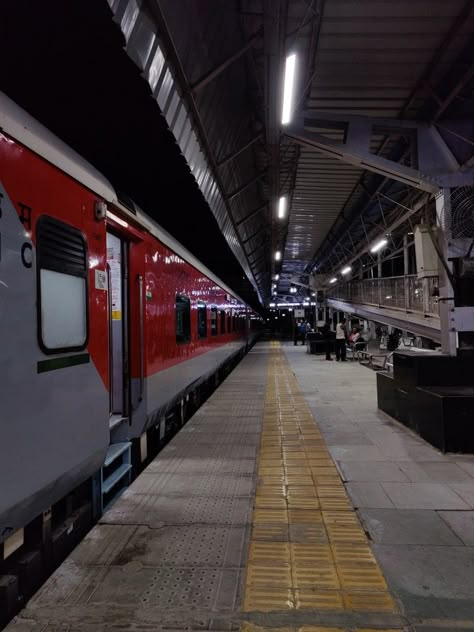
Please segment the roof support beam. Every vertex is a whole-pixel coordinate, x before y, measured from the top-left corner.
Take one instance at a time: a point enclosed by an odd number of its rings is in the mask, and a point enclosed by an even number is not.
[[[266,226],[265,225],[261,225],[256,232],[255,232],[244,240],[241,242],[244,244],[248,243],[250,241],[262,233],[266,228]]]
[[[252,211],[246,216],[242,219],[237,222],[236,221],[236,226],[240,226],[248,220],[255,216],[261,211],[267,207],[267,202],[264,203]]]
[[[235,61],[248,51],[258,40],[262,38],[263,30],[261,27],[242,47],[213,69],[204,75],[190,86],[190,90],[195,94],[223,72]]]
[[[268,171],[264,170],[252,178],[242,185],[226,196],[227,201],[231,201],[234,198],[242,193],[248,188],[252,185],[257,182],[265,176]]]
[[[325,154],[347,163],[391,178],[418,189],[435,194],[443,187],[470,185],[474,182],[474,170],[460,172],[460,167],[451,152],[435,127],[413,121],[404,121],[357,116],[330,114],[324,112],[311,112],[311,119],[301,117],[285,128],[284,134],[300,144],[316,149]],[[395,132],[416,133],[419,169],[403,165],[370,152],[370,142],[375,128]],[[313,131],[309,131],[306,127],[319,127],[323,125],[326,129],[345,129],[345,142],[339,142]]]
[[[221,160],[217,162],[217,166],[220,168],[236,158],[247,149],[257,142],[262,139],[263,134],[259,133],[244,145],[232,153],[225,157]]]

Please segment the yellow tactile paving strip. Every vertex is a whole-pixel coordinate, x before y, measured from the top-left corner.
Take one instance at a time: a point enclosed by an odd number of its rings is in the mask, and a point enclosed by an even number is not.
[[[397,608],[370,548],[364,531],[345,491],[344,486],[316,423],[284,355],[277,342],[272,344],[269,366],[258,468],[258,477],[245,589],[244,612],[277,612],[306,609],[339,613],[398,613]],[[297,626],[278,630],[296,632],[341,632],[352,630],[359,632],[376,632],[373,628]],[[245,632],[257,632],[264,628],[245,623]],[[396,630],[384,628],[388,632],[399,632],[402,628]]]

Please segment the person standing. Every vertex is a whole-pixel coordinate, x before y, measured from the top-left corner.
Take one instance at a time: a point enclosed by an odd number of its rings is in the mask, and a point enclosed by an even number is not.
[[[332,361],[331,353],[331,349],[330,324],[326,321],[324,325],[321,329],[321,332],[323,336],[324,340],[324,344],[326,356],[326,360],[328,361]]]
[[[345,327],[346,320],[342,319],[340,323],[337,324],[336,329],[336,360],[346,361],[346,325]]]

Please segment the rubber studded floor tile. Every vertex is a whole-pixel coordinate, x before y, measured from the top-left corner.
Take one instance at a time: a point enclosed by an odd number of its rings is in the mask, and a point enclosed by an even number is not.
[[[290,544],[287,542],[266,542],[252,541],[250,545],[249,557],[249,561],[256,564],[263,563],[269,563],[277,565],[281,564],[286,565],[290,564],[291,559],[290,550]]]
[[[348,511],[352,510],[352,506],[349,500],[345,498],[340,498],[322,497],[324,498],[319,498],[320,506],[323,511],[331,510],[332,511]]]
[[[354,525],[336,524],[326,524],[326,528],[330,542],[333,543],[354,543],[354,544],[366,542],[366,535],[360,527]]]
[[[289,538],[289,533],[288,524],[275,523],[273,524],[253,524],[251,539],[254,541],[287,542]]]
[[[289,565],[271,566],[250,562],[247,567],[246,584],[248,586],[267,586],[274,585],[283,588],[291,588],[292,582],[291,570]]]
[[[313,524],[322,522],[322,515],[320,511],[316,510],[288,509],[288,516],[289,522],[294,524],[309,523]]]
[[[295,485],[299,486],[301,485],[314,486],[313,480],[312,480],[311,476],[304,476],[291,474],[287,473],[285,479],[286,484],[290,486]]]
[[[373,612],[386,612],[395,613],[398,611],[394,601],[388,592],[377,593],[375,592],[344,592],[344,600],[345,608],[350,611]]]
[[[287,509],[287,502],[285,497],[281,496],[271,495],[267,496],[257,495],[255,501],[255,507],[259,509]]]
[[[280,482],[272,483],[263,483],[259,482],[256,488],[256,494],[263,496],[279,496],[283,497],[286,496],[286,487],[284,483],[278,483]]]
[[[285,468],[286,474],[288,479],[301,476],[311,477],[311,470],[309,467],[299,466],[293,467],[295,466],[289,466],[285,464]]]
[[[293,564],[292,569],[293,586],[297,589],[304,589],[308,588],[326,590],[336,590],[340,588],[340,581],[335,566],[328,564],[325,565],[321,564],[316,567],[306,566],[299,566]]]
[[[316,496],[312,497],[308,497],[288,495],[288,507],[291,509],[319,509],[320,507],[319,501]]]
[[[316,490],[320,498],[326,497],[327,498],[348,498],[344,485],[340,481],[335,484],[321,484],[316,486]]]
[[[350,565],[369,564],[376,564],[375,558],[371,550],[369,545],[367,543],[358,545],[350,544],[332,544],[331,548],[334,558],[338,564]]]
[[[353,510],[344,512],[338,511],[322,511],[323,520],[326,524],[330,524],[353,525],[360,526],[359,520],[355,512]]]
[[[300,485],[292,484],[287,486],[287,497],[305,497],[317,495],[316,493],[316,489],[313,484],[307,485]]]
[[[337,569],[338,574],[342,587],[347,590],[370,590],[383,591],[388,589],[384,578],[377,565],[360,565],[356,567],[352,565],[344,565],[338,564]]]
[[[330,565],[334,564],[331,548],[328,544],[317,544],[313,543],[309,544],[295,543],[291,543],[290,546],[291,558],[293,563],[299,566],[309,566]]]
[[[293,524],[289,525],[289,538],[291,543],[314,544],[327,544],[329,540],[327,534],[324,524],[322,523],[316,525],[303,523],[299,524]]]
[[[284,485],[286,481],[285,475],[281,474],[280,476],[258,476],[257,487],[264,486]]]
[[[284,473],[284,469],[283,466],[270,467],[264,466],[260,466],[258,469],[258,476],[267,477],[278,477]]]
[[[287,588],[267,587],[247,586],[245,592],[244,611],[249,612],[256,611],[265,612],[277,610],[290,610],[295,608],[295,602],[292,590]]]
[[[258,508],[254,510],[253,521],[255,524],[260,523],[271,523],[275,522],[279,523],[288,522],[288,514],[286,509],[258,509]]]
[[[300,589],[295,591],[296,608],[299,609],[325,610],[342,611],[344,608],[344,602],[340,593],[336,591],[319,591],[307,589]]]

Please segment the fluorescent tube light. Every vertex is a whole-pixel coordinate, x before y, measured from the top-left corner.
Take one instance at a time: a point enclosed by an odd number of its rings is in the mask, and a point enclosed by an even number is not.
[[[331,279],[330,282],[332,284],[336,282],[337,282],[337,278],[335,277]]]
[[[371,253],[375,253],[382,249],[383,247],[387,245],[388,241],[387,239],[382,239],[380,240],[374,244],[370,251]]]
[[[276,251],[275,254],[275,259],[276,261],[280,261],[281,259],[281,251]]]
[[[292,101],[296,60],[296,54],[292,54],[287,56],[285,66],[284,86],[282,116],[282,124],[284,125],[290,123],[292,112]]]
[[[286,212],[286,197],[282,195],[279,199],[278,208],[278,218],[282,220],[285,216]]]
[[[341,270],[341,274],[344,275],[346,275],[350,273],[352,269],[351,266],[347,266]]]

